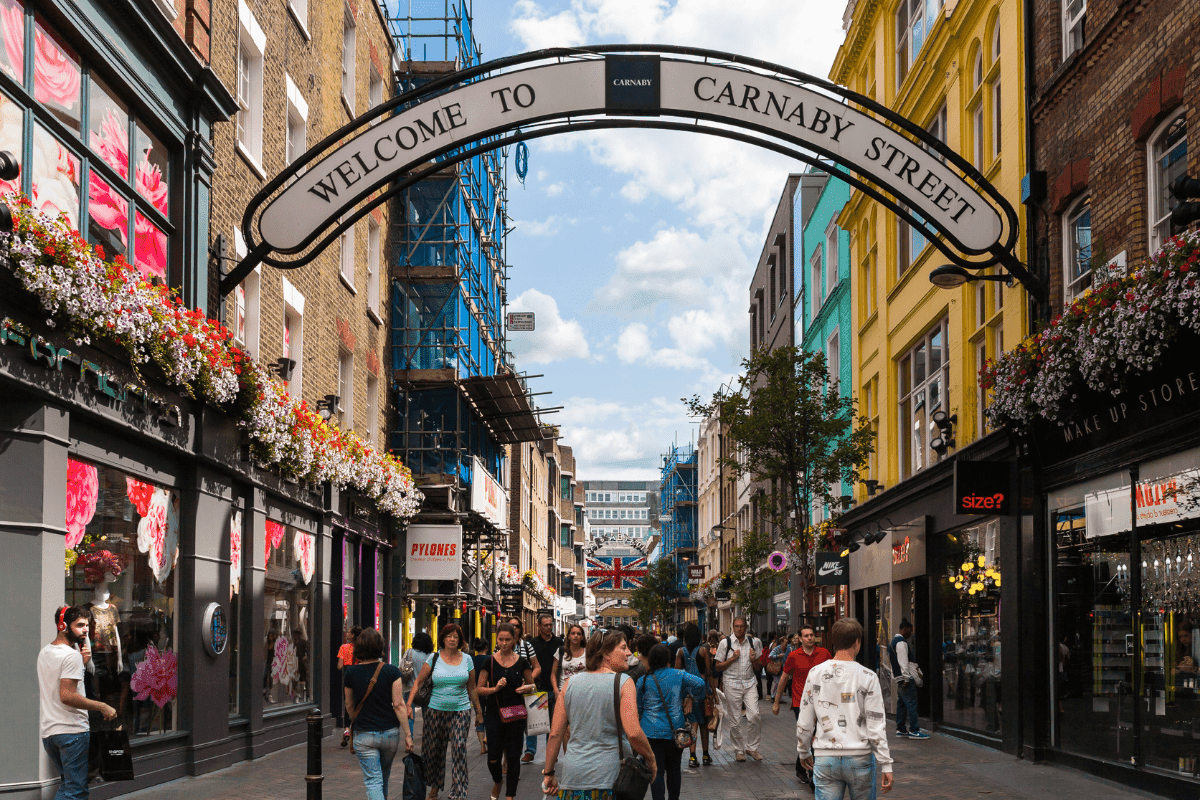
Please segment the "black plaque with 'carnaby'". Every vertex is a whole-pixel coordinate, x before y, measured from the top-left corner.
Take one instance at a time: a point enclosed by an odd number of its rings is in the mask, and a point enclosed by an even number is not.
[[[837,551],[819,551],[815,553],[816,577],[816,586],[837,586],[849,584],[849,556],[842,557]]]
[[[640,114],[657,115],[661,107],[661,92],[660,61],[658,56],[621,56],[611,55],[605,57],[605,93],[606,109],[610,112],[625,114]]]

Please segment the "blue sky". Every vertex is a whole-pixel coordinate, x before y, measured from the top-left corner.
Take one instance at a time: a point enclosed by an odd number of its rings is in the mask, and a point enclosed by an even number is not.
[[[670,132],[625,130],[563,135],[532,142],[525,187],[511,177],[509,210],[517,228],[508,238],[510,309],[536,312],[537,332],[509,334],[519,369],[546,376],[532,381],[534,391],[553,391],[538,399],[543,407],[566,406],[544,420],[563,426],[564,443],[574,447],[580,479],[657,479],[660,456],[672,442],[688,443],[696,430],[680,399],[698,392],[705,397],[735,376],[748,348],[748,284],[787,175],[803,165],[775,153],[712,137]],[[626,42],[667,43],[712,48],[765,59],[825,77],[842,39],[843,2],[778,0],[474,0],[475,30],[486,60],[543,47]]]

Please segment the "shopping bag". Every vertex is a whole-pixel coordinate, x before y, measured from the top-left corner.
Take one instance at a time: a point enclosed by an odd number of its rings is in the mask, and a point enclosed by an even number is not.
[[[426,786],[424,776],[424,762],[422,756],[416,753],[408,752],[403,759],[404,773],[402,796],[403,800],[426,800]]]
[[[549,694],[545,692],[539,692],[525,696],[525,704],[527,709],[526,728],[526,736],[533,736],[550,733]]]
[[[95,730],[89,735],[96,754],[96,761],[100,775],[106,781],[129,781],[134,779],[133,763],[128,734],[123,730]]]

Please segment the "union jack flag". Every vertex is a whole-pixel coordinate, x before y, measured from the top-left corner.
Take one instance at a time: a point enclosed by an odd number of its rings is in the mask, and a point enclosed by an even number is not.
[[[608,556],[587,556],[588,588],[606,590],[638,589],[642,587],[642,582],[648,571],[646,556],[634,557]]]

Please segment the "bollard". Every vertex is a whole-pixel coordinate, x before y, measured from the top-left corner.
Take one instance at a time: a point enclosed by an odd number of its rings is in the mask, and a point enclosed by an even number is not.
[[[322,800],[322,784],[323,780],[321,751],[323,734],[323,719],[319,709],[313,708],[307,715],[308,744],[307,759],[307,800]]]

